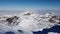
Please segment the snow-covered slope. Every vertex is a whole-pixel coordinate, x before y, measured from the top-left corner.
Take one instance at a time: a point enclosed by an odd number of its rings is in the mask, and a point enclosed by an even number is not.
[[[60,34],[60,33],[52,32],[48,32],[48,34]]]
[[[20,17],[21,21],[18,26],[20,26],[24,29],[34,31],[39,31],[40,30],[41,31],[46,28],[49,28],[53,26],[58,24],[59,23],[59,19],[56,18],[60,18],[58,16],[54,18],[51,17],[55,16],[56,16],[56,15],[52,13],[48,13],[44,15],[41,15],[37,14],[27,11],[28,12],[24,12],[20,14]],[[49,21],[50,19],[54,20],[50,22]]]
[[[7,29],[10,29],[11,30],[11,29],[15,31],[17,31],[17,30],[23,30],[25,33],[29,31],[30,32],[30,34],[33,34],[31,33],[32,31],[42,31],[43,29],[47,29],[53,27],[54,25],[59,25],[60,22],[60,17],[57,16],[56,14],[53,13],[48,13],[43,15],[37,14],[32,12],[31,11],[23,12],[24,13],[16,14],[16,15],[8,15],[6,16],[5,14],[4,16],[0,17],[0,23],[2,23],[0,24],[0,30],[2,28],[2,31],[3,29],[7,30]],[[2,26],[1,24],[3,24]],[[4,17],[2,18],[2,17]],[[8,28],[8,27],[10,27]],[[26,30],[24,31],[24,30]],[[25,32],[25,31],[27,31]],[[10,17],[9,16],[10,16]],[[9,19],[8,18],[9,18]],[[8,19],[8,20],[7,19]],[[11,20],[10,19],[11,19]],[[5,25],[5,26],[4,26]]]

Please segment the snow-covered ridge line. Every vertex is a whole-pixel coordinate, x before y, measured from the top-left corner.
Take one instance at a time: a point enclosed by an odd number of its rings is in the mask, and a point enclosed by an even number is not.
[[[60,23],[60,17],[59,17],[53,13],[48,13],[44,15],[37,14],[29,11],[25,12],[24,12],[20,14],[12,15],[8,15],[0,16],[0,23],[4,24],[8,26],[13,27],[15,28],[16,30],[21,28],[25,30],[34,31],[42,31],[44,29],[53,27],[55,25],[59,25]],[[19,27],[17,28],[14,27]]]

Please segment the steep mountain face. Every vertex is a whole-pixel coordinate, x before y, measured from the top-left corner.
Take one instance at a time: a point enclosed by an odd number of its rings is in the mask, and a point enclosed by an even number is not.
[[[28,12],[24,12],[20,14],[20,17],[21,21],[18,26],[20,26],[24,29],[33,31],[37,31],[40,30],[41,31],[46,28],[49,28],[59,23],[59,19],[60,19],[59,17],[52,13],[48,13],[44,15],[41,15],[37,14],[27,11]]]
[[[2,28],[2,31],[3,29],[7,28],[7,29],[10,29],[10,30],[13,29],[13,30],[17,31],[17,30],[25,30],[26,31],[26,30],[31,32],[31,31],[42,31],[43,29],[47,29],[53,27],[54,25],[60,25],[60,17],[58,17],[56,14],[53,13],[48,13],[44,15],[37,14],[30,11],[24,12],[16,15],[8,15],[6,16],[6,15],[0,16],[0,23],[1,23],[0,25],[3,24],[2,26],[5,25],[3,28],[0,26]],[[7,27],[9,27],[9,28],[7,28]],[[6,27],[6,26],[8,26]],[[9,17],[10,16],[10,17]],[[11,28],[11,29],[10,28]]]

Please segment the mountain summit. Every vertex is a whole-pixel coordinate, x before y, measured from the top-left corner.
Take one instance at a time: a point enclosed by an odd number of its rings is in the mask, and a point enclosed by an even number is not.
[[[28,11],[26,12],[25,12],[15,15],[10,16],[12,17],[7,17],[11,15],[5,16],[1,16],[0,19],[0,24],[1,22],[0,26],[2,23],[3,25],[1,26],[6,25],[3,27],[7,26],[6,29],[8,27],[14,30],[22,30],[20,29],[31,31],[42,31],[43,29],[47,29],[53,27],[55,25],[59,25],[60,23],[60,17],[59,17],[53,13],[49,13],[42,15],[38,14]],[[5,27],[4,29],[6,30]]]

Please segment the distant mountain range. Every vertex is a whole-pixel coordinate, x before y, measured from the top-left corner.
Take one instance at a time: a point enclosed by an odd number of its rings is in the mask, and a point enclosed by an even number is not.
[[[29,34],[34,34],[32,33],[33,31],[43,31],[43,29],[47,29],[50,28],[56,25],[60,25],[60,17],[56,13],[50,12],[50,10],[49,11],[48,10],[46,10],[47,11],[46,14],[38,14],[38,13],[36,13],[36,11],[35,11],[35,14],[34,11],[26,11],[25,13],[24,11],[23,12],[22,11],[20,12],[20,11],[16,11],[16,12],[18,12],[18,13],[14,13],[15,11],[12,11],[10,12],[10,11],[7,11],[5,12],[5,11],[2,11],[2,10],[0,11],[0,15],[1,13],[6,13],[0,16],[0,28],[1,30],[0,31],[4,31],[5,33],[6,31],[14,31],[18,33],[20,33],[17,30],[23,30],[23,31],[25,34],[29,33]],[[44,12],[45,10],[41,11]],[[37,12],[40,12],[41,13],[40,11],[37,11]],[[11,14],[11,13],[13,13]],[[5,31],[5,30],[7,30]],[[25,32],[25,31],[27,31]],[[8,14],[7,14],[8,13]],[[10,14],[9,13],[10,13]],[[9,14],[9,15],[8,14]]]

